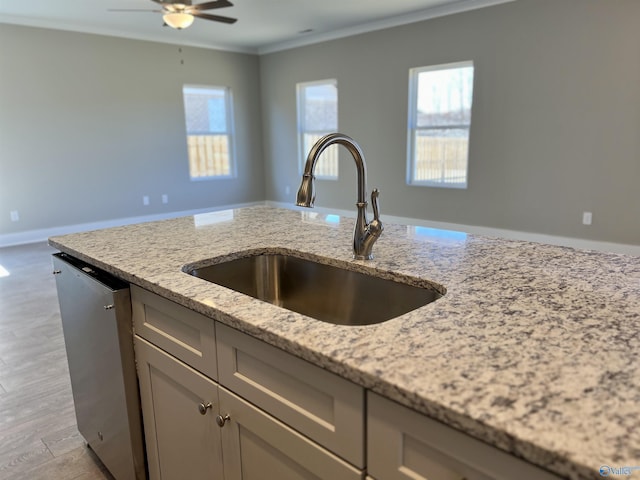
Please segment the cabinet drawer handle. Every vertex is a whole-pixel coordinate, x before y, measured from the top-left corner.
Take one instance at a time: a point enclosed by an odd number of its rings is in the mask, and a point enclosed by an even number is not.
[[[200,403],[198,406],[199,413],[202,415],[204,415],[206,414],[208,409],[212,408],[212,404],[210,402],[205,405],[204,403]]]
[[[225,423],[230,420],[230,417],[227,413],[225,416],[217,415],[216,420],[217,424],[221,427],[224,427]]]

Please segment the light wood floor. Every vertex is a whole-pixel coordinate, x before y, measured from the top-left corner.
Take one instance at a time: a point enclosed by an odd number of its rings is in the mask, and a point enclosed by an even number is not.
[[[58,304],[50,256],[55,251],[44,243],[24,246],[0,248],[0,265],[9,271],[9,276],[0,277],[0,480],[96,480],[113,480],[79,434],[77,430]]]

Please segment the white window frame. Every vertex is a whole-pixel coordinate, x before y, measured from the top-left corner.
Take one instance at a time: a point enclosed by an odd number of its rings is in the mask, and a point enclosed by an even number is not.
[[[471,116],[468,124],[426,127],[417,127],[418,117],[418,89],[419,91],[418,78],[420,73],[434,71],[438,71],[471,67],[475,70],[474,61],[462,61],[452,63],[411,68],[409,71],[409,88],[407,154],[407,184],[414,186],[423,186],[443,188],[465,189],[468,187],[469,145],[471,126]],[[448,129],[454,128],[467,129],[467,144],[465,168],[464,182],[452,182],[414,179],[416,155],[415,134],[416,130],[435,130],[439,128]],[[473,82],[472,84],[472,104],[473,102]]]
[[[338,109],[338,90],[337,79],[326,79],[314,81],[297,83],[296,88],[297,110],[298,151],[298,156],[299,160],[298,165],[300,174],[302,174],[309,152],[305,147],[305,143],[304,138],[305,134],[313,134],[321,136],[338,131],[338,125],[330,131],[315,131],[306,129],[305,122],[305,114],[306,102],[305,89],[308,87],[322,85],[333,85],[336,89],[336,109]],[[319,169],[317,166],[314,175],[317,179],[326,180],[338,180],[338,145],[330,145],[322,154],[319,159],[320,162],[323,157],[330,156],[334,159],[335,166],[330,169],[335,174],[324,174],[322,168],[322,163]]]
[[[218,93],[223,92],[224,94],[225,114],[225,130],[224,134],[227,138],[228,158],[229,168],[229,174],[216,174],[204,176],[192,176],[190,155],[188,150],[189,171],[190,181],[204,181],[220,179],[228,179],[237,177],[237,168],[235,156],[235,143],[233,105],[233,96],[230,86],[184,84],[182,90],[183,98],[183,102],[185,110],[185,127],[187,142],[189,142],[189,136],[197,136],[197,133],[186,131],[187,119],[186,105],[184,101],[184,95],[190,93],[195,93],[211,91]],[[220,132],[199,132],[203,137],[211,134],[222,135]]]

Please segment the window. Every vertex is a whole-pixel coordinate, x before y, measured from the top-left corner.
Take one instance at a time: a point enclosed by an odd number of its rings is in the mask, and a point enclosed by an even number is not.
[[[408,144],[408,184],[457,188],[467,188],[469,130],[470,132],[474,72],[473,61],[410,69]]]
[[[325,80],[314,82],[297,84],[298,127],[300,167],[303,167],[309,152],[315,143],[324,135],[338,131],[337,90],[337,80]],[[338,145],[330,145],[319,158],[314,174],[317,178],[332,179],[338,179]]]
[[[230,88],[223,87],[213,87],[183,86],[186,125],[190,179],[195,180],[217,178],[227,178],[235,176],[235,168],[233,156],[232,115]]]

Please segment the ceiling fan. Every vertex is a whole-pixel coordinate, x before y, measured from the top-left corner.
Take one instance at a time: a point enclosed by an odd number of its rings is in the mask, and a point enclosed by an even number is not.
[[[233,4],[227,0],[216,0],[194,5],[190,0],[180,0],[176,2],[169,2],[158,0],[151,0],[162,6],[161,10],[121,9],[111,9],[108,11],[117,12],[147,12],[162,13],[165,24],[176,29],[183,29],[188,27],[194,22],[195,17],[207,20],[221,22],[230,24],[235,23],[238,19],[205,13],[203,11],[233,6]]]

